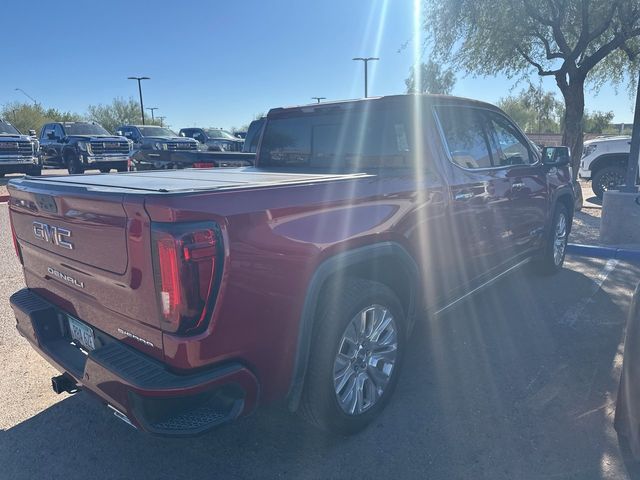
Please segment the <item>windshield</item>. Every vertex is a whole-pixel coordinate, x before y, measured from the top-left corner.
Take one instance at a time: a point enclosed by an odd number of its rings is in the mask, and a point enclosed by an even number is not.
[[[205,132],[209,138],[214,139],[231,139],[236,140],[238,139],[229,132],[222,129],[206,129]]]
[[[139,130],[144,137],[175,137],[178,135],[167,128],[152,126],[147,127],[138,127]]]
[[[0,122],[0,134],[4,134],[19,135],[20,133],[17,129],[10,124],[6,122]]]
[[[63,124],[65,131],[67,135],[110,135],[110,133],[100,125],[94,124],[75,123],[73,124]]]

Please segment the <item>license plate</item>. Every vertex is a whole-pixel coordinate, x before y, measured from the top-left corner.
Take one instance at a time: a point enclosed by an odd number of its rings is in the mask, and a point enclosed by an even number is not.
[[[92,328],[77,320],[69,316],[68,318],[69,327],[72,339],[76,341],[83,347],[88,350],[94,350],[95,348],[94,333]]]

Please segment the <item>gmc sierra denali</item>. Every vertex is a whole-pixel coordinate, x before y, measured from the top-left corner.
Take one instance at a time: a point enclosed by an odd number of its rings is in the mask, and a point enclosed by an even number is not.
[[[149,433],[178,436],[197,434],[251,412],[260,404],[281,401],[320,427],[343,435],[361,430],[379,414],[394,392],[415,319],[438,313],[531,259],[541,272],[552,273],[562,268],[574,207],[567,147],[537,149],[502,111],[486,103],[446,96],[404,95],[270,110],[266,119],[254,168],[190,170],[19,179],[9,182],[11,220],[16,253],[22,263],[27,287],[10,297],[19,332],[63,374],[52,379],[55,392],[91,391],[120,419]]]

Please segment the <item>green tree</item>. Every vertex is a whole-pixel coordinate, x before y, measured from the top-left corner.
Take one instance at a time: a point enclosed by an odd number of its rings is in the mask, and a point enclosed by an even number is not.
[[[498,101],[498,106],[508,114],[522,128],[527,132],[546,133],[557,133],[561,132],[562,117],[564,113],[564,109],[562,104],[552,92],[545,91],[540,87],[536,87],[530,82],[528,88],[522,90],[517,96],[510,96],[503,98]]]
[[[614,115],[612,111],[607,112],[595,111],[592,114],[585,110],[584,121],[584,131],[587,133],[596,133],[601,134],[608,130],[613,119]]]
[[[640,51],[640,3],[635,0],[425,0],[427,42],[431,42],[436,60],[445,60],[455,68],[482,75],[505,74],[510,77],[524,77],[533,70],[541,76],[550,76],[554,78],[562,94],[565,103],[563,142],[571,148],[575,176],[582,151],[584,105],[584,88],[587,81],[597,88],[607,81],[620,84],[631,71],[635,79]]]
[[[407,93],[451,94],[456,81],[454,72],[450,69],[444,69],[437,63],[430,59],[427,63],[421,63],[411,68],[410,75],[405,81],[406,89]]]
[[[32,129],[39,132],[43,125],[50,122],[77,121],[82,119],[82,116],[69,112],[62,112],[54,108],[45,109],[39,104],[13,102],[4,105],[0,111],[0,117],[10,122],[23,133],[27,133]]]
[[[111,103],[106,105],[102,104],[89,106],[87,116],[90,120],[98,123],[110,132],[114,133],[118,127],[124,124],[142,124],[139,103],[132,98],[127,99],[119,98],[115,98]],[[154,124],[159,126],[159,120],[153,121],[145,117],[145,123],[150,125]]]

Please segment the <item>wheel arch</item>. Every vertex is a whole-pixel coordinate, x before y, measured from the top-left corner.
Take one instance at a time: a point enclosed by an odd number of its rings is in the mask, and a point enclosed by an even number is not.
[[[396,242],[383,242],[341,252],[330,257],[322,262],[315,271],[308,286],[300,322],[293,369],[287,400],[288,408],[292,411],[296,410],[300,402],[304,385],[313,335],[315,320],[320,302],[336,278],[352,276],[380,282],[392,289],[399,297],[411,326],[415,320],[417,291],[419,283],[419,270],[415,261],[403,246]]]
[[[608,166],[618,166],[625,167],[628,161],[629,155],[628,153],[607,153],[609,154],[604,154],[598,157],[590,164],[589,169],[591,173],[592,178],[598,170]]]

